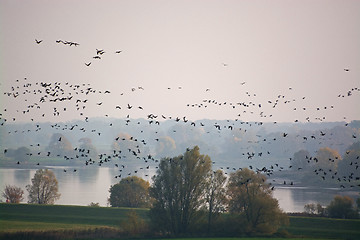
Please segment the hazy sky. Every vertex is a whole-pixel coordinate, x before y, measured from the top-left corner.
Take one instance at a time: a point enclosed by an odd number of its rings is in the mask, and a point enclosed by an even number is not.
[[[324,117],[326,121],[336,121],[360,119],[360,92],[355,90],[348,96],[348,90],[360,87],[360,1],[223,1],[197,0],[185,1],[135,1],[80,1],[0,0],[0,49],[1,113],[8,118],[16,116],[18,120],[29,121],[31,117],[36,120],[63,121],[78,118],[99,116],[122,117],[145,117],[151,113],[175,117],[186,117],[193,120],[205,118],[218,119],[239,119],[247,121],[306,121],[307,116],[313,123]],[[39,110],[33,108],[29,114],[20,113],[30,104],[39,102],[40,94],[29,94],[15,98],[6,96],[2,92],[11,92],[11,86],[19,87],[18,92],[24,92],[23,84],[32,83],[31,90],[42,89],[35,82],[58,83],[67,91],[63,96],[75,95],[73,100],[61,104],[45,102]],[[66,86],[87,83],[94,89],[102,91],[102,94],[77,94]],[[89,99],[81,117],[74,106],[77,99]],[[214,100],[221,104],[209,103],[200,107],[191,107],[191,104],[201,104],[204,100]],[[60,112],[66,106],[66,111],[56,118],[52,117],[53,106]],[[56,42],[56,40],[75,42],[80,46],[71,46]],[[101,59],[93,59],[97,54],[96,49],[103,49],[105,53],[101,55]],[[37,45],[35,39],[44,41]],[[127,103],[134,107],[129,111]],[[103,94],[107,89],[111,94]],[[246,107],[236,103],[245,103]],[[90,67],[84,64],[91,62]],[[278,104],[273,107],[278,98]]]

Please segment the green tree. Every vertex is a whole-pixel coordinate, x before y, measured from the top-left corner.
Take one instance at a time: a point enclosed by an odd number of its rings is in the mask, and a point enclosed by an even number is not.
[[[199,147],[197,145],[192,149],[188,149],[184,154],[177,157],[161,159],[157,173],[153,178],[153,184],[150,190],[151,196],[155,199],[153,206],[150,211],[150,218],[159,230],[176,235],[184,234],[190,232],[190,227],[194,227],[201,216],[199,209],[205,206],[206,201],[205,197],[208,181],[209,174],[211,173],[211,161],[209,156],[200,154]]]
[[[23,197],[24,191],[19,187],[8,185],[6,185],[4,190],[2,194],[3,197],[10,203],[20,203],[23,199]]]
[[[116,184],[111,186],[109,192],[110,192],[110,196],[108,200],[112,207],[130,207],[137,208],[142,207],[146,208],[151,206],[151,199],[149,193],[149,189],[150,185],[149,182],[141,178],[134,176],[130,176],[132,177],[123,178],[120,182]]]
[[[206,193],[206,200],[208,207],[208,233],[209,233],[214,221],[219,215],[219,213],[225,212],[226,210],[226,204],[227,202],[225,186],[226,180],[227,179],[223,172],[224,171],[218,170],[213,172],[210,176],[208,186]]]
[[[34,176],[35,177],[31,179],[32,184],[31,185],[27,185],[26,188],[29,193],[28,200],[29,203],[44,204],[54,204],[54,202],[60,198],[60,194],[58,191],[58,182],[54,174],[51,170],[45,169],[40,169],[38,170],[37,170]]]
[[[231,214],[235,215],[240,224],[239,229],[249,234],[254,233],[271,234],[277,231],[278,228],[283,224],[288,222],[288,219],[286,215],[279,207],[277,199],[273,198],[271,189],[269,184],[265,183],[266,179],[265,175],[258,174],[246,168],[245,169],[239,170],[230,175],[228,186],[229,204],[229,209]]]
[[[330,203],[330,204],[327,208],[329,216],[333,218],[357,218],[358,214],[356,208],[354,208],[354,200],[348,196],[340,196],[338,195],[334,197],[334,198]]]

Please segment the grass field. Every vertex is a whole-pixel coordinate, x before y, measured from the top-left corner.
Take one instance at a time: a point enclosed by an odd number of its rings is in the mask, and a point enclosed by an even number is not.
[[[40,232],[53,231],[78,232],[83,231],[90,235],[96,232],[109,232],[118,230],[122,222],[127,220],[126,213],[132,209],[128,208],[116,208],[94,207],[51,205],[10,204],[9,204],[2,203],[0,206],[0,236],[6,234],[13,234],[21,232]],[[360,220],[347,220],[310,217],[290,217],[290,225],[283,228],[289,232],[291,237],[300,237],[308,239],[360,239]],[[143,219],[147,220],[147,209],[133,209]],[[234,239],[248,240],[245,238],[216,238],[216,240],[227,239]],[[263,238],[250,238],[252,240],[261,239]],[[195,240],[190,237],[185,240]],[[206,240],[213,240],[210,237]]]
[[[360,239],[360,219],[353,220],[347,219],[333,219],[329,218],[307,217],[290,217],[290,222],[289,226],[285,227],[286,230],[293,235],[300,236],[310,236],[320,238],[328,238],[351,239]]]
[[[11,204],[0,204],[0,232],[9,232],[23,230],[41,230],[70,229],[77,228],[100,227],[106,226],[109,227],[119,227],[121,222],[122,221],[126,220],[126,213],[131,209],[125,208],[104,208],[96,207],[74,206],[50,205]],[[136,209],[137,214],[141,217],[145,219],[147,218],[147,209]]]

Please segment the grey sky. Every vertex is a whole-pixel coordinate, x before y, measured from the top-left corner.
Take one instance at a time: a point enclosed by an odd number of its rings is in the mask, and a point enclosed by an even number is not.
[[[189,118],[193,120],[204,118],[221,119],[241,119],[247,121],[305,121],[308,116],[312,121],[325,116],[327,121],[335,121],[360,119],[360,91],[353,91],[351,96],[347,96],[348,91],[360,85],[360,1],[145,1],[33,1],[0,0],[0,12],[1,92],[7,92],[13,85],[26,82],[57,82],[73,84],[89,83],[94,89],[109,90],[112,94],[90,96],[84,115],[91,117],[108,115],[114,117],[145,117],[150,113]],[[1,93],[1,111],[7,117],[22,116],[20,112],[31,102],[38,101],[39,96],[10,98]],[[35,111],[20,120],[27,121],[31,118],[42,120],[39,114],[61,104],[48,104],[40,111]],[[80,117],[75,110],[71,110],[69,105],[69,111],[62,113],[62,121]],[[212,103],[202,107],[188,107],[187,104],[201,104],[205,99],[225,103],[220,106]],[[55,43],[59,39],[80,43],[77,47]],[[254,103],[253,107],[228,106],[239,102]],[[92,58],[96,55],[96,49],[103,49],[105,53],[100,60]],[[135,107],[130,111],[126,109],[127,103]],[[279,99],[278,105],[273,109],[275,99]],[[122,111],[116,111],[117,104],[122,107]],[[49,122],[60,119],[48,117]],[[44,41],[39,44],[35,44],[35,39]],[[118,50],[123,50],[119,55],[114,53]],[[346,96],[338,98],[339,93]],[[135,108],[142,105],[143,110]],[[90,67],[84,65],[91,62]]]

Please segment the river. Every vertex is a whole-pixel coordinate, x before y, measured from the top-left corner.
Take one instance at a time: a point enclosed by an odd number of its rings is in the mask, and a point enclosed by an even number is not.
[[[110,186],[118,182],[119,178],[113,177],[119,174],[119,170],[113,168],[95,167],[77,168],[75,173],[74,168],[68,167],[49,167],[54,172],[59,184],[59,191],[61,195],[60,199],[55,203],[62,205],[89,205],[91,202],[98,203],[102,206],[108,206],[107,200],[110,194],[109,191]],[[338,188],[301,187],[292,186],[277,186],[273,192],[273,196],[278,199],[280,207],[286,212],[302,212],[306,203],[319,203],[324,206],[328,205],[335,195],[348,195],[356,199],[359,197],[359,192],[353,191],[342,191]],[[2,192],[6,185],[15,185],[24,189],[24,202],[27,202],[27,192],[25,186],[31,183],[31,179],[34,175],[37,169],[0,169],[0,191]],[[151,181],[150,176],[154,175],[154,171],[144,169],[137,172],[136,176],[142,177],[146,180]],[[127,176],[129,173],[121,173]]]

